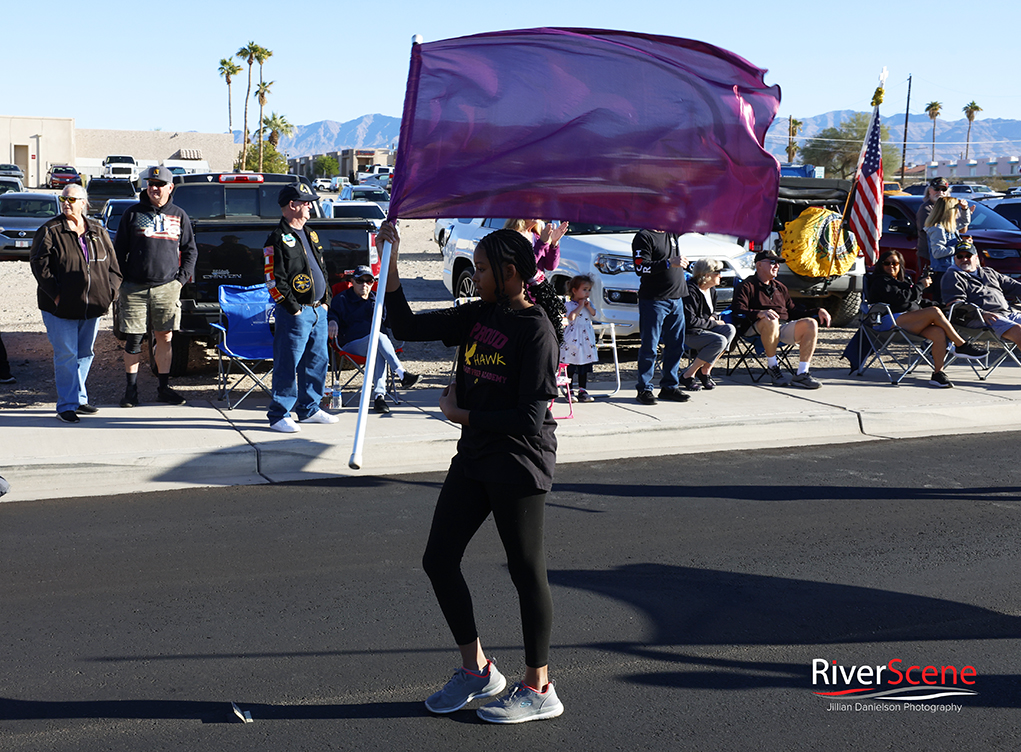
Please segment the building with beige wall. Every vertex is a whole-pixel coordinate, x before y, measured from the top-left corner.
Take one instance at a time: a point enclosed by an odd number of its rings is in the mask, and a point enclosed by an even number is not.
[[[52,165],[71,165],[88,175],[98,174],[98,165],[106,155],[117,154],[130,155],[140,162],[159,163],[171,159],[191,159],[205,161],[212,172],[230,172],[241,146],[234,144],[233,135],[191,132],[76,129],[72,118],[0,116],[0,161],[18,164],[25,173],[25,187],[35,188],[43,185],[47,171]]]
[[[49,167],[56,164],[73,165],[75,160],[75,131],[73,118],[26,117],[0,116],[0,162],[17,164],[24,171],[26,187],[36,187],[43,184]]]

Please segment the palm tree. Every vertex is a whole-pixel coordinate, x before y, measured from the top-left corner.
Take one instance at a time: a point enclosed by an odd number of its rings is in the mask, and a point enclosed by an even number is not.
[[[239,49],[234,56],[246,62],[248,66],[248,83],[245,98],[243,144],[241,158],[241,164],[243,170],[246,163],[247,149],[249,139],[248,134],[248,103],[251,92],[251,76],[252,66],[255,61],[257,52],[261,49],[254,41],[250,41],[247,45]]]
[[[255,95],[258,100],[260,107],[260,125],[258,130],[259,158],[259,170],[261,173],[263,166],[263,140],[262,136],[263,132],[263,111],[269,95],[271,86],[276,82],[271,81],[269,82],[260,82]]]
[[[965,160],[968,161],[970,146],[970,135],[975,116],[979,112],[983,109],[973,100],[962,108],[963,111],[969,123],[967,135]]]
[[[271,132],[267,140],[276,148],[278,148],[281,136],[288,137],[294,134],[295,128],[285,117],[274,112],[263,119],[263,127]]]
[[[230,58],[224,58],[219,61],[219,74],[225,78],[228,90],[228,115],[229,127],[228,132],[232,133],[232,119],[231,90],[232,76],[237,75],[243,69]]]
[[[787,153],[788,162],[792,164],[799,149],[794,140],[803,125],[802,121],[789,117],[789,138],[788,145],[786,149]]]
[[[254,52],[254,56],[259,65],[259,88],[261,89],[263,85],[263,66],[267,59],[273,55],[273,52],[267,48],[257,45],[257,49]],[[259,158],[260,172],[262,168],[263,154],[262,142],[263,140],[262,125],[263,113],[260,107],[259,133],[258,137],[260,157]],[[260,104],[264,105],[264,97],[260,97]],[[264,92],[268,94],[268,87]]]
[[[942,103],[937,101],[932,101],[925,106],[925,113],[929,116],[932,121],[933,126],[932,137],[932,154],[931,161],[935,163],[935,128],[937,119],[941,113]]]

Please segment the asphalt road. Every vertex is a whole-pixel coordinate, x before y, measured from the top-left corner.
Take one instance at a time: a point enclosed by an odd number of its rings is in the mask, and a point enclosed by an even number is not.
[[[1021,733],[1021,564],[1018,447],[1021,434],[986,435],[561,466],[548,509],[547,538],[556,612],[550,673],[567,708],[561,719],[515,727],[487,727],[466,709],[447,717],[430,717],[420,701],[449,677],[457,660],[419,563],[440,474],[0,505],[0,750],[441,750],[545,748],[567,750],[1015,750]],[[865,709],[834,710],[811,680],[815,658],[842,666],[974,666],[974,695],[931,700],[926,707],[956,703],[953,711],[908,710],[909,703],[864,701]],[[484,644],[510,677],[523,671],[516,602],[491,523],[465,556]],[[232,700],[255,719],[244,725],[232,714]]]

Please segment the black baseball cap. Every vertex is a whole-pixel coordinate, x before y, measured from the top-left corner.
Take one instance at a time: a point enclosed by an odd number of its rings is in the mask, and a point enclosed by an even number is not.
[[[307,191],[301,184],[292,184],[282,188],[278,195],[278,204],[282,207],[293,201],[302,201],[313,202],[319,199],[318,195]]]
[[[946,178],[941,177],[937,177],[930,180],[929,185],[931,187],[936,188],[941,190],[945,190],[949,188],[949,183]]]
[[[757,252],[754,259],[756,263],[763,260],[777,261],[778,262],[783,263],[783,259],[773,251],[769,250],[764,250]]]

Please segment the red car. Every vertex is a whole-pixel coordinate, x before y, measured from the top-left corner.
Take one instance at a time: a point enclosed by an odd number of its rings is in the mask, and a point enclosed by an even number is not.
[[[74,167],[63,165],[54,165],[47,171],[46,182],[49,188],[58,188],[75,183],[82,185],[82,178]]]
[[[1021,278],[1021,230],[1013,223],[981,203],[969,202],[973,208],[972,221],[965,233],[972,238],[981,256],[982,264],[1014,278]],[[906,269],[919,271],[916,248],[918,230],[915,225],[915,215],[923,200],[922,196],[896,196],[886,195],[884,199],[883,234],[880,240],[880,251],[896,249],[904,256]]]

